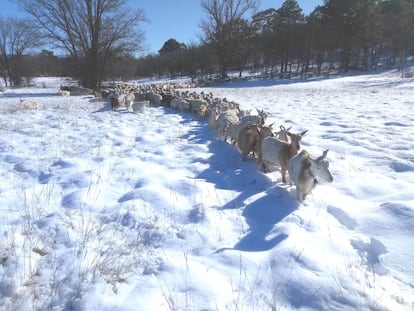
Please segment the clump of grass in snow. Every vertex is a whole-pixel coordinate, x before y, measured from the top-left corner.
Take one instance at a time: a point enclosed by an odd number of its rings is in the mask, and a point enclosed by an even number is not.
[[[18,219],[15,226],[3,233],[0,242],[0,267],[1,275],[0,298],[0,308],[13,309],[35,310],[73,305],[87,294],[89,284],[98,280],[104,280],[116,294],[119,284],[124,282],[140,269],[139,265],[143,257],[148,258],[152,248],[157,246],[156,240],[162,239],[163,233],[155,218],[146,219],[131,214],[134,220],[130,222],[125,222],[124,214],[120,212],[119,217],[114,219],[104,219],[90,211],[78,209],[67,209],[62,213],[50,213],[51,199],[54,187],[49,184],[36,191],[22,190],[22,205],[15,208]]]

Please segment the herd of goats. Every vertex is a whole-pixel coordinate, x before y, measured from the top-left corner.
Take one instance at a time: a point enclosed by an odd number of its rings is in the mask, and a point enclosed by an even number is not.
[[[169,84],[117,85],[101,90],[101,96],[109,100],[112,110],[124,109],[138,113],[142,113],[149,104],[167,106],[182,112],[196,113],[201,120],[208,120],[209,129],[215,132],[218,138],[230,143],[241,152],[244,161],[253,156],[257,161],[258,167],[262,172],[267,173],[280,166],[282,182],[286,184],[286,171],[289,175],[290,183],[296,186],[297,199],[302,202],[315,187],[319,177],[331,183],[333,178],[329,168],[329,164],[326,157],[329,150],[325,150],[321,156],[314,158],[305,149],[299,152],[301,139],[308,132],[292,133],[281,124],[279,132],[273,131],[273,124],[265,125],[267,114],[263,111],[257,110],[257,115],[251,115],[249,111],[241,110],[239,104],[225,99],[216,98],[210,93],[202,93],[190,92],[187,88],[194,88],[194,85],[186,83]]]

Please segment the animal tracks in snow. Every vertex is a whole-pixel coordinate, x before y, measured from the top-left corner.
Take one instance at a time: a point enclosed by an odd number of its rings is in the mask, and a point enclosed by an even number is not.
[[[351,240],[351,244],[357,251],[360,256],[363,263],[367,265],[368,269],[373,272],[380,275],[385,275],[388,273],[388,269],[384,267],[381,261],[380,256],[388,252],[386,248],[383,243],[376,239],[371,237],[368,241],[365,241],[357,239]]]
[[[331,214],[336,220],[348,229],[351,230],[355,229],[358,225],[356,220],[349,216],[346,212],[339,208],[331,206],[327,206],[327,212]]]
[[[358,237],[360,238],[354,238],[350,240],[351,245],[357,252],[360,258],[361,258],[362,264],[366,265],[369,270],[379,275],[385,275],[388,273],[388,269],[384,266],[380,257],[382,255],[388,253],[388,251],[384,244],[379,240],[373,237],[367,238]],[[339,208],[332,206],[327,206],[327,212],[333,216],[336,220],[349,230],[353,230],[357,228],[358,224],[356,220],[349,216],[346,212]]]

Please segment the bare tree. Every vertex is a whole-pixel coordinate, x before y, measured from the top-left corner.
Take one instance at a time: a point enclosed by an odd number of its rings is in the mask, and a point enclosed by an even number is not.
[[[202,30],[204,33],[206,41],[211,44],[216,53],[217,59],[220,66],[222,79],[226,76],[228,67],[231,63],[234,50],[233,43],[236,35],[241,35],[236,31],[238,24],[239,26],[245,15],[249,13],[253,14],[256,10],[258,5],[256,0],[201,0],[201,5],[203,9],[207,14],[206,19],[202,20],[201,25]]]
[[[39,46],[40,43],[38,31],[33,27],[29,20],[12,17],[0,17],[0,75],[2,75],[6,85],[20,85],[22,81],[22,78],[25,73],[25,69],[22,58],[23,54],[32,48]]]
[[[132,10],[126,6],[127,0],[19,0],[20,7],[34,17],[50,44],[67,52],[77,66],[76,70],[83,85],[90,88],[96,87],[104,73],[105,64],[110,58],[125,55],[130,55],[142,48],[144,35],[138,28],[139,24],[146,21],[144,13],[141,9]]]

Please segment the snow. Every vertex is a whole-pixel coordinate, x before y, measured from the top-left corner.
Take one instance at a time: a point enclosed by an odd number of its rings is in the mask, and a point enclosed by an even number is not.
[[[301,146],[315,156],[329,148],[328,159],[335,182],[319,184],[301,205],[296,199],[295,187],[281,183],[280,171],[264,174],[258,171],[254,160],[242,161],[239,151],[217,138],[197,116],[150,105],[143,114],[110,111],[108,103],[86,96],[61,97],[56,94],[61,80],[49,78],[37,79],[35,88],[9,89],[0,94],[0,310],[339,310],[410,310],[414,303],[414,155],[414,79],[401,79],[396,71],[383,73],[301,81],[260,80],[229,83],[214,87],[196,89],[238,102],[243,109],[263,109],[270,114],[267,123],[283,124],[298,132],[308,129]],[[38,110],[23,109],[19,105],[21,97],[38,102]]]

